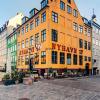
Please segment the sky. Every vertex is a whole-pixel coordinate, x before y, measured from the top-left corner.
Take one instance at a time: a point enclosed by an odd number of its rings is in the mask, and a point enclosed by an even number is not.
[[[40,2],[43,0],[2,0],[0,3],[0,27],[10,18],[16,15],[18,13],[16,12],[21,12],[25,15],[29,16],[29,12],[32,8],[36,8],[40,9],[41,5],[40,7]],[[90,19],[93,13],[93,8],[94,10],[94,11],[97,17],[97,23],[99,23],[100,25],[100,9],[99,4],[100,6],[100,0],[75,0],[76,4],[77,5],[80,12],[82,16],[86,17],[86,18]]]

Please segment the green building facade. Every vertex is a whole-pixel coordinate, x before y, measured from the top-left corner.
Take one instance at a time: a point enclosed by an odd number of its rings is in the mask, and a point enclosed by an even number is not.
[[[17,50],[17,36],[16,31],[14,32],[7,37],[7,58],[8,66],[11,70],[12,71],[16,69],[16,64]]]

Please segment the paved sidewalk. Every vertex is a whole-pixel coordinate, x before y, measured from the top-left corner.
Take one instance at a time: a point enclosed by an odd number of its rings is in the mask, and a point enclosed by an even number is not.
[[[87,79],[83,78],[85,79],[61,79],[49,80],[45,80],[34,83],[32,83],[34,84],[29,86],[27,85],[20,84],[18,85],[6,86],[0,85],[0,100],[19,100],[21,98],[29,98],[29,100],[100,100],[100,79],[96,78],[85,78]]]

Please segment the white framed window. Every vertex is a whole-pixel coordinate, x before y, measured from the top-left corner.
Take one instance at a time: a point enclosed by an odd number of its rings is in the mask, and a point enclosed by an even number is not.
[[[28,37],[25,41],[25,47],[28,47]]]
[[[26,27],[25,32],[28,32],[29,24],[27,24]]]
[[[78,31],[78,24],[74,22],[73,23],[73,29],[76,31]]]
[[[97,46],[99,41],[97,40],[96,40],[96,44]]]
[[[100,40],[99,42],[99,47],[100,45]]]
[[[96,44],[94,37],[93,40],[92,38],[93,44]]]
[[[20,47],[20,43],[17,44],[17,48],[19,51]]]
[[[83,26],[79,25],[79,32],[82,33],[83,33]]]
[[[22,48],[25,48],[24,41],[23,39],[22,44]]]

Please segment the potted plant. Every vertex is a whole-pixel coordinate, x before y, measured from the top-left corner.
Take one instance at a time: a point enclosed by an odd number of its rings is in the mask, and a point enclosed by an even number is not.
[[[25,73],[21,71],[21,72],[18,73],[18,79],[19,83],[23,83],[23,78],[25,77]]]
[[[10,74],[9,75],[8,73],[4,75],[3,80],[4,85],[10,85],[15,84],[15,80],[12,80]]]
[[[15,71],[11,73],[11,79],[15,81],[16,85],[17,84],[19,83],[18,78],[18,73],[19,72]]]

